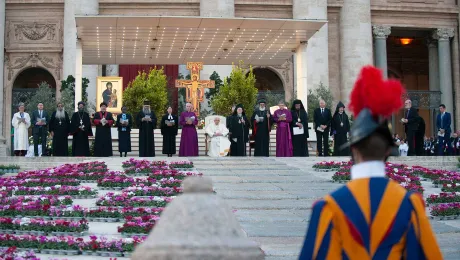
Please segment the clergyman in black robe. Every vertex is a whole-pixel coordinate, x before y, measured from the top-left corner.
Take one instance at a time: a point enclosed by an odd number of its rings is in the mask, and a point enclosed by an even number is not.
[[[418,128],[415,134],[415,143],[416,155],[419,156],[423,156],[423,148],[426,126],[424,119],[419,115],[418,116]],[[419,112],[418,109],[417,112]]]
[[[172,107],[168,107],[167,112],[168,113],[164,115],[161,120],[161,133],[163,137],[163,143],[162,154],[167,154],[169,158],[170,156],[171,158],[173,154],[176,154],[176,137],[178,133],[178,118],[177,116],[172,114]]]
[[[269,151],[270,133],[273,122],[270,112],[266,107],[266,100],[262,99],[258,101],[259,107],[255,109],[255,110],[251,118],[252,131],[252,135],[255,143],[255,147],[254,156],[262,156],[269,157]]]
[[[350,126],[349,119],[347,115],[344,110],[345,106],[342,102],[339,102],[336,107],[336,110],[333,116],[331,124],[331,134],[334,138],[334,149],[333,156],[349,156],[350,154],[349,149],[340,149],[347,141],[347,135],[350,130]]]
[[[52,146],[52,150],[53,156],[68,156],[68,139],[70,124],[70,120],[68,115],[64,108],[62,103],[57,103],[57,109],[52,115],[49,124],[49,130],[51,134],[53,139]]]
[[[106,103],[102,102],[100,106],[101,111],[95,113],[93,121],[96,128],[95,145],[94,156],[101,157],[106,157],[113,156],[112,140],[111,133],[111,128],[115,122],[112,113],[106,111],[108,105]]]
[[[121,158],[123,152],[125,157],[126,157],[128,152],[131,152],[131,136],[130,134],[132,126],[133,120],[131,115],[127,113],[127,108],[128,107],[124,106],[121,108],[122,112],[121,114],[117,115],[117,119],[116,124],[118,131],[118,147],[120,155]]]
[[[143,109],[137,114],[136,121],[137,125],[139,128],[139,157],[155,157],[154,134],[154,129],[156,128],[157,120],[154,112],[150,108],[150,102],[146,100],[144,103]]]
[[[294,100],[293,104],[291,108],[292,120],[290,124],[292,137],[293,155],[295,157],[309,157],[308,150],[308,143],[307,139],[309,138],[308,119],[308,115],[305,109],[301,100]],[[293,127],[298,127],[299,129],[303,129],[304,133],[300,134],[294,135]]]
[[[231,156],[246,156],[246,144],[249,140],[249,131],[250,123],[245,114],[243,106],[241,104],[236,106],[234,111],[230,119],[230,127],[229,131],[231,144],[230,150]]]
[[[90,151],[88,137],[93,135],[91,125],[91,121],[88,113],[84,111],[85,107],[85,103],[81,101],[78,104],[78,111],[73,114],[71,120],[70,128],[70,132],[73,136],[72,145],[72,156],[90,156]]]

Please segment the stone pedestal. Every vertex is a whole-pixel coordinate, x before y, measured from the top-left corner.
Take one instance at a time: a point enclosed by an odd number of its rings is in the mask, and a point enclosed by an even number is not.
[[[328,87],[329,87],[328,38],[328,25],[326,24],[309,39],[305,49],[299,48],[296,54],[296,62],[306,63],[299,66],[296,63],[297,83],[297,98],[301,99],[305,107],[307,104],[307,99],[308,89],[313,89],[318,87],[321,83]],[[298,19],[327,20],[327,0],[293,0],[293,18]],[[303,54],[307,57],[302,57]]]
[[[234,0],[200,0],[200,16],[205,17],[215,17],[230,18],[234,17],[235,13],[235,5]]]
[[[204,177],[192,177],[186,179],[183,184],[185,193],[174,199],[162,213],[161,218],[145,242],[138,246],[130,259],[137,260],[210,260],[214,259],[233,260],[264,260],[264,254],[257,244],[247,238],[231,209],[225,202],[212,192],[212,182],[210,178]]]
[[[373,31],[375,46],[375,66],[381,69],[385,79],[388,77],[387,58],[387,52],[386,41],[391,32],[391,28],[390,26],[380,25],[375,25],[377,26],[373,26]]]
[[[355,81],[362,67],[366,65],[372,65],[373,61],[371,16],[370,9],[370,0],[345,0],[343,4],[340,16],[340,30],[341,34],[340,43],[340,50],[341,60],[340,64],[341,68],[341,79],[342,99],[347,107],[349,100],[349,96]]]
[[[452,73],[450,41],[450,38],[454,36],[454,28],[442,28],[435,31],[433,37],[438,40],[438,47],[439,69],[439,84],[441,92],[441,102],[446,105],[447,110],[453,111],[453,100]]]

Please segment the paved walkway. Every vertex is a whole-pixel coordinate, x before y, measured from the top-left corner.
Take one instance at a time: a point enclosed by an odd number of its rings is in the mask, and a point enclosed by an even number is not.
[[[217,194],[223,198],[236,210],[235,214],[248,236],[259,243],[266,254],[268,260],[286,260],[297,259],[307,228],[312,204],[317,200],[341,185],[330,182],[332,173],[315,172],[312,168],[313,164],[322,160],[321,158],[230,158],[214,159],[207,157],[189,158],[195,163],[196,170],[207,176],[212,177]],[[432,221],[432,225],[436,233],[444,255],[445,259],[460,259],[460,219],[449,221]],[[410,165],[432,166],[437,168],[454,169],[456,165],[454,158],[407,158],[394,158]],[[91,222],[89,233],[111,237],[119,237],[116,228],[122,223],[101,223]],[[125,158],[112,157],[103,159],[107,164],[110,170],[121,170],[121,163]],[[40,255],[42,259],[107,259],[109,258],[81,256],[71,257]],[[441,190],[433,188],[430,183],[424,182],[423,186],[427,189],[425,196]],[[75,204],[86,206],[94,206],[94,200],[75,200]],[[162,157],[157,160],[180,160],[177,158],[170,158]],[[333,158],[337,161],[350,159],[348,158]],[[87,186],[97,187],[95,183]],[[105,194],[101,190],[99,195]],[[47,164],[44,158],[42,163]]]

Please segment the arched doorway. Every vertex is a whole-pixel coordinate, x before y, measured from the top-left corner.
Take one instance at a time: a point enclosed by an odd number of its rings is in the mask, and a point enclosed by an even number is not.
[[[255,86],[259,90],[258,95],[260,97],[266,97],[267,102],[276,102],[280,100],[285,100],[285,92],[284,85],[282,80],[277,73],[272,70],[268,68],[256,68],[252,70],[256,80]],[[274,105],[273,103],[268,105]]]
[[[51,88],[56,89],[56,81],[52,74],[45,69],[37,67],[31,67],[24,70],[18,74],[13,83],[12,88],[11,111],[11,116],[17,112],[17,106],[20,102],[25,103],[26,108],[30,99],[35,93],[38,89],[39,84],[43,82],[47,82],[51,87]],[[13,139],[13,128],[11,125],[11,133]],[[15,143],[11,140],[11,146]],[[26,111],[30,114],[32,111]],[[11,151],[13,152],[13,147],[11,147]],[[28,130],[31,132],[31,129]]]

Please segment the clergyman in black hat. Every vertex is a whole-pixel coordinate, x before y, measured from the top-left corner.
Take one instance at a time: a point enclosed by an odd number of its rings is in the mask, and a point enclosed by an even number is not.
[[[156,127],[157,119],[153,110],[151,110],[150,101],[145,100],[143,104],[143,109],[137,114],[136,121],[137,125],[139,128],[139,157],[155,157],[154,134],[154,130]]]
[[[308,143],[307,139],[309,138],[308,119],[308,114],[303,105],[302,100],[294,100],[291,108],[292,120],[290,124],[291,126],[292,141],[293,151],[293,157],[308,157]]]
[[[73,114],[71,119],[70,130],[70,134],[73,135],[72,146],[72,156],[90,156],[89,140],[88,139],[89,136],[93,136],[91,125],[91,121],[89,115],[85,110],[85,104],[82,100],[78,104],[78,111]]]
[[[253,114],[251,118],[252,126],[252,137],[255,142],[255,147],[254,156],[262,156],[269,157],[269,148],[270,136],[271,128],[273,123],[273,119],[268,108],[266,107],[266,103],[265,99],[261,99],[258,101],[258,105]]]
[[[333,116],[331,124],[331,135],[334,139],[334,147],[333,156],[349,156],[349,149],[339,149],[347,142],[348,134],[350,130],[350,125],[348,116],[345,111],[345,105],[341,102],[339,102],[336,107],[336,110]]]

